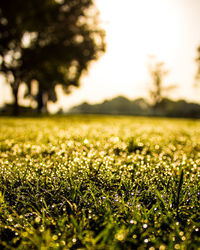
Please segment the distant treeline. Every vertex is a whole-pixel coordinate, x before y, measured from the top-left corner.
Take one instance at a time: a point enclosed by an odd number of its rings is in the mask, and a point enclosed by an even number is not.
[[[200,105],[196,103],[190,103],[183,100],[175,101],[165,98],[161,101],[157,107],[152,107],[145,99],[141,98],[134,100],[130,100],[122,96],[120,96],[110,100],[106,100],[101,103],[92,105],[86,102],[81,104],[77,106],[72,107],[67,113],[74,114],[100,114],[123,115],[127,115],[150,116],[158,116],[179,117],[183,117],[200,118]]]

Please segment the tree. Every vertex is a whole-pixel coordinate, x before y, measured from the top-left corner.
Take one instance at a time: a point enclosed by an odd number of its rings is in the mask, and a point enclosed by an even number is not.
[[[26,1],[18,0],[14,1],[10,0],[3,0],[0,4],[0,70],[4,73],[11,85],[15,102],[15,113],[17,112],[18,104],[18,98],[17,98],[19,87],[22,82],[26,83],[28,87],[28,94],[30,94],[31,84],[32,80],[37,80],[39,84],[39,92],[37,98],[39,111],[45,106],[43,97],[46,96],[48,100],[56,101],[55,86],[58,84],[62,84],[64,92],[68,92],[70,85],[79,86],[81,77],[84,71],[88,69],[89,63],[94,60],[98,59],[101,53],[105,51],[104,32],[99,26],[99,21],[96,9],[92,0],[32,0]]]
[[[174,85],[163,86],[164,79],[167,75],[168,74],[168,70],[165,69],[165,64],[162,62],[157,62],[153,61],[154,58],[150,58],[152,59],[151,63],[149,65],[149,70],[152,81],[152,86],[149,90],[149,92],[152,103],[153,108],[155,109],[159,107],[164,97],[166,92],[168,92],[177,87]]]
[[[23,72],[19,69],[21,65],[21,42],[25,28],[24,23],[26,23],[27,17],[27,12],[23,12],[21,7],[22,1],[16,0],[18,1],[12,1],[10,0],[6,1],[4,0],[0,2],[0,70],[4,73],[11,85],[14,98],[15,107],[14,111],[17,112],[18,97],[18,93],[19,85],[23,78]],[[25,3],[25,8],[27,8],[27,3]]]
[[[197,64],[197,72],[195,78],[196,82],[195,85],[198,86],[200,82],[200,45],[197,49],[197,53],[198,53],[196,60]]]

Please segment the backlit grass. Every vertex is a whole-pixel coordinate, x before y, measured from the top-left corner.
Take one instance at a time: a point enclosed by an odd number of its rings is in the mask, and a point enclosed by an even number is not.
[[[0,246],[9,249],[151,249],[198,249],[199,245],[200,197],[200,121],[150,118],[115,117],[93,116],[68,116],[70,117],[38,118],[0,118]]]

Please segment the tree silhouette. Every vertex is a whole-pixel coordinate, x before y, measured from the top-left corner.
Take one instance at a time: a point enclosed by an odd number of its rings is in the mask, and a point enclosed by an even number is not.
[[[166,93],[175,88],[176,88],[176,85],[171,85],[165,86],[163,85],[164,81],[164,79],[167,75],[168,74],[168,70],[166,70],[164,62],[157,62],[153,61],[154,58],[150,58],[152,59],[151,63],[149,65],[149,70],[152,82],[152,85],[149,91],[150,96],[153,108],[155,109],[159,107],[162,101],[166,94]]]
[[[200,80],[200,45],[197,49],[197,54],[198,54],[196,59],[197,65],[197,72],[195,76],[196,83],[194,84],[197,86],[199,86]]]
[[[58,84],[62,85],[65,92],[68,92],[70,85],[79,86],[82,73],[87,70],[90,62],[99,58],[100,54],[105,51],[104,32],[99,26],[99,22],[97,10],[92,0],[42,0],[44,1],[34,0],[25,1],[19,0],[4,0],[0,2],[0,71],[4,73],[11,85],[14,98],[15,107],[14,112],[17,113],[18,107],[18,93],[19,87],[22,82],[26,83],[28,87],[28,94],[30,94],[31,84],[32,80],[37,80],[39,84],[39,92],[37,96],[38,108],[40,111],[46,104],[44,101],[44,96],[49,100],[56,101],[55,86]]]

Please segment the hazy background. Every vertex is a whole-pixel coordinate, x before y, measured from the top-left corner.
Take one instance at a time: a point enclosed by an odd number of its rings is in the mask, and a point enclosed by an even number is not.
[[[118,95],[123,95],[130,98],[144,97],[148,97],[148,83],[150,79],[147,67],[149,56],[154,55],[160,61],[164,62],[169,73],[165,81],[170,84],[177,84],[179,87],[170,93],[169,97],[175,99],[183,98],[187,100],[199,102],[199,91],[193,87],[194,82],[194,78],[197,68],[195,61],[197,54],[197,48],[200,44],[200,33],[199,29],[200,19],[200,0],[125,0],[121,1],[117,0],[95,0],[96,4],[101,14],[102,27],[106,30],[107,51],[102,58],[92,64],[87,75],[82,78],[82,86],[78,89],[73,88],[70,96],[63,95],[60,88],[58,86],[59,101],[55,104],[50,105],[52,110],[56,110],[61,107],[65,110],[72,106],[85,101],[92,103],[100,102],[104,99],[111,98]],[[5,84],[1,77],[0,84],[0,105],[11,100],[10,87]]]

